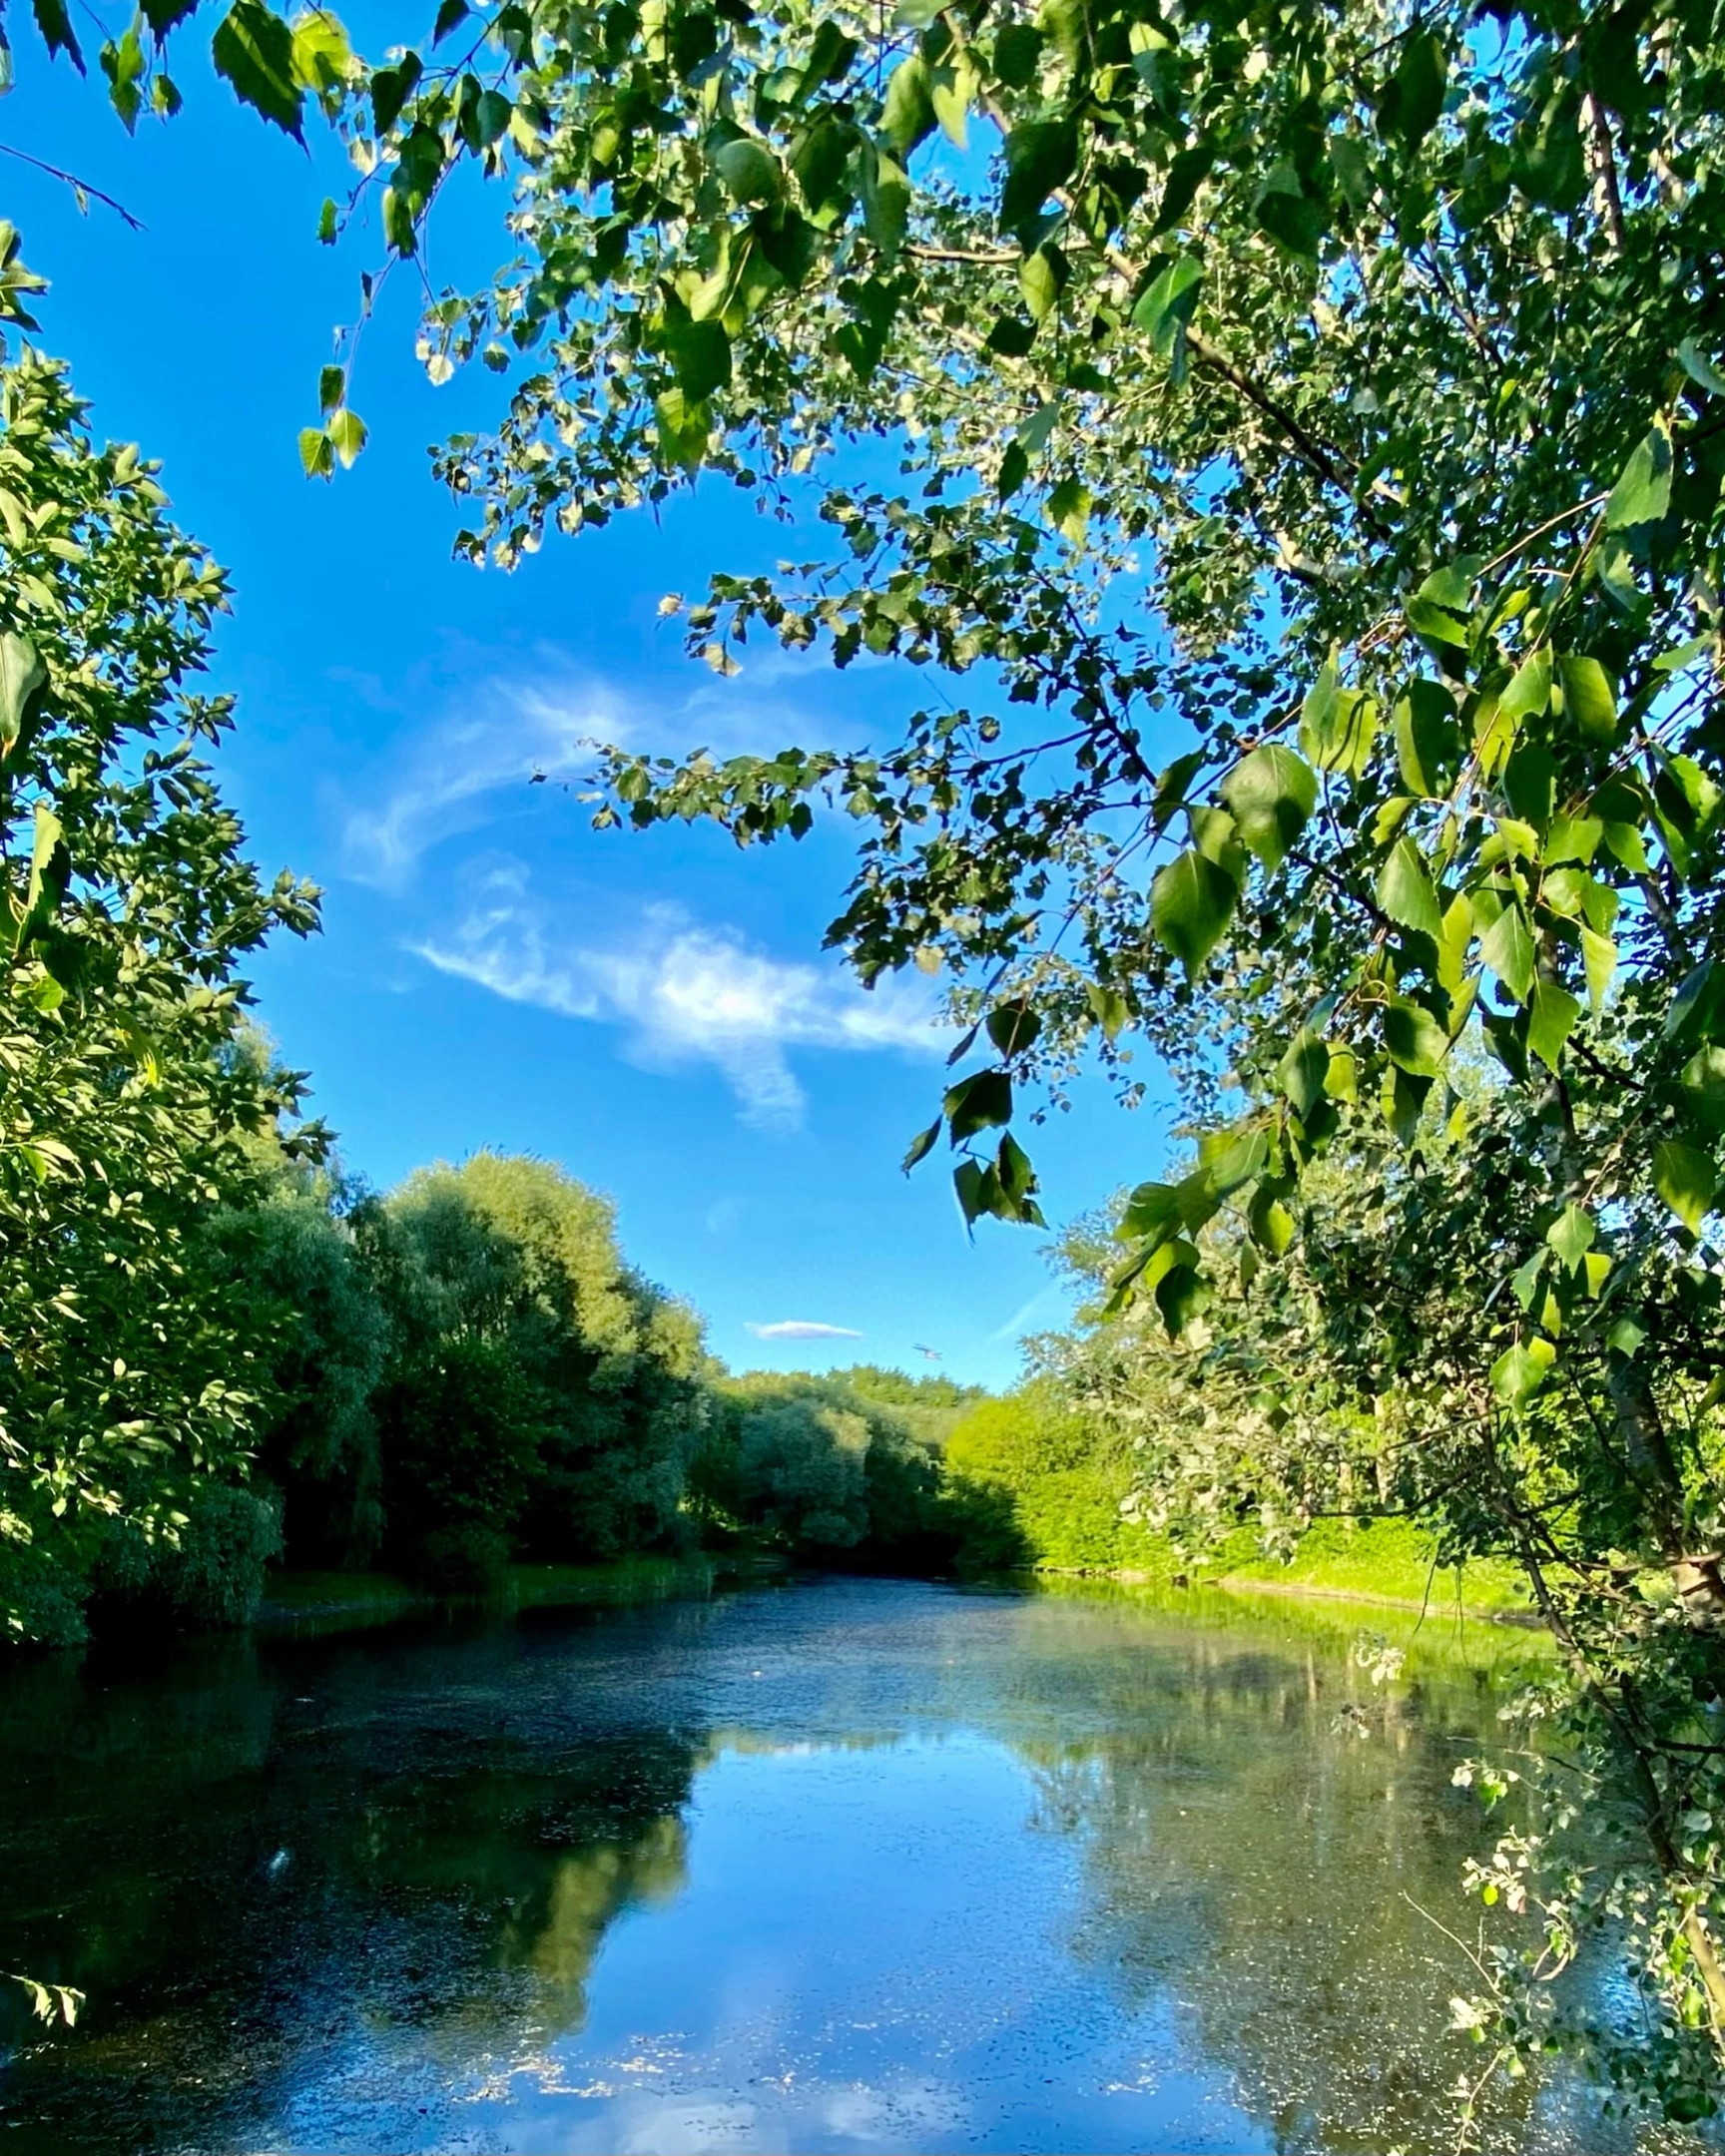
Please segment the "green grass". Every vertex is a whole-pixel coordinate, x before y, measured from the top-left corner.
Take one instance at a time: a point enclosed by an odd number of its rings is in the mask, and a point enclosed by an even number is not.
[[[1499,1559],[1476,1559],[1461,1568],[1434,1570],[1432,1539],[1404,1520],[1363,1523],[1322,1521],[1305,1535],[1291,1565],[1265,1559],[1250,1535],[1239,1536],[1199,1571],[1205,1579],[1359,1598],[1378,1597],[1421,1605],[1435,1616],[1459,1605],[1478,1614],[1526,1613],[1531,1603],[1528,1587],[1512,1565]]]

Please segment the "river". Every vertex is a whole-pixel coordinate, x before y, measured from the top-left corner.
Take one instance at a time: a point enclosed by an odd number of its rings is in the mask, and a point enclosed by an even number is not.
[[[1494,1713],[1526,1637],[1430,1617],[1399,1681],[1378,1684],[1349,1647],[1360,1613],[1091,1592],[1020,1592],[842,1578],[632,1608],[440,1619],[341,1637],[231,1639],[17,1664],[0,1676],[0,1964],[83,1985],[90,2001],[78,2028],[45,2036],[9,2005],[0,2048],[0,2156],[49,2151],[1425,2150],[1452,2143],[1450,2088],[1481,2056],[1447,2025],[1471,1972],[1425,1910],[1469,1931],[1457,1871],[1490,1833],[1452,1766],[1498,1736]],[[1487,2094],[1480,2124],[1490,2149],[1648,2148],[1560,2081],[1527,2079]]]

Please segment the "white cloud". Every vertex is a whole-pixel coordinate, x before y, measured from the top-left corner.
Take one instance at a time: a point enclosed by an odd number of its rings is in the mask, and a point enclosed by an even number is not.
[[[792,1127],[801,1119],[806,1097],[786,1057],[792,1047],[933,1055],[943,1046],[934,993],[925,981],[888,979],[866,992],[837,967],[780,960],[746,943],[733,929],[697,924],[675,906],[652,906],[629,936],[606,944],[582,943],[573,931],[554,935],[517,880],[504,887],[493,881],[496,902],[471,914],[449,940],[423,940],[410,946],[434,967],[505,997],[577,1019],[624,1025],[630,1032],[629,1053],[654,1068],[705,1060],[722,1070],[741,1102],[745,1120],[760,1127]]]
[[[536,772],[551,780],[583,776],[595,763],[591,744],[596,738],[615,739],[627,732],[627,720],[615,697],[598,685],[572,683],[506,686],[491,684],[472,692],[469,709],[420,738],[404,774],[377,808],[353,809],[346,816],[342,833],[343,866],[351,879],[385,888],[400,888],[410,877],[422,853],[440,841],[493,820],[498,793],[513,792],[520,811],[529,808],[528,786]]]
[[[864,1337],[860,1331],[818,1322],[788,1320],[765,1324],[749,1323],[746,1329],[759,1340],[770,1341],[859,1340]]]
[[[769,665],[758,687],[716,682],[701,669],[692,669],[683,696],[625,700],[606,684],[559,666],[555,654],[546,654],[544,672],[528,679],[484,678],[433,696],[450,714],[436,724],[415,726],[402,740],[374,805],[343,808],[341,823],[341,867],[350,879],[391,891],[405,887],[424,853],[450,837],[532,810],[531,783],[535,775],[555,784],[580,781],[597,770],[597,742],[679,755],[706,744],[725,754],[771,753],[795,740],[808,748],[829,742],[831,718],[759,691],[780,677]],[[374,686],[366,701],[385,701]]]

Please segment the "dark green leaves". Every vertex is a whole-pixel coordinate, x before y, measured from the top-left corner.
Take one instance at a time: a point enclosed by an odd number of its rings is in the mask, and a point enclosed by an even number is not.
[[[987,1069],[957,1083],[944,1095],[943,1110],[954,1146],[964,1143],[986,1128],[1005,1125],[1012,1118],[1012,1082],[1003,1070]]]
[[[1189,976],[1195,975],[1225,933],[1239,896],[1239,882],[1227,868],[1191,846],[1158,871],[1151,888],[1151,923],[1158,940],[1185,967]]]
[[[1309,766],[1293,751],[1279,744],[1269,744],[1252,751],[1222,782],[1220,794],[1234,817],[1242,842],[1270,869],[1276,869],[1299,836],[1316,804],[1317,780]]]
[[[83,56],[72,28],[66,0],[32,0],[32,9],[37,26],[51,57],[63,50],[82,74],[84,70]]]
[[[1077,128],[1070,119],[1030,122],[1010,130],[1004,147],[1005,175],[997,220],[1003,231],[1020,232],[1038,216],[1051,195],[1063,188],[1074,172],[1078,151]]]
[[[230,82],[238,98],[295,139],[302,140],[303,95],[294,74],[292,33],[287,23],[259,0],[237,0],[217,29],[211,46],[215,69]]]
[[[1436,124],[1442,110],[1447,76],[1447,60],[1442,43],[1436,34],[1417,24],[1406,37],[1395,74],[1388,84],[1380,106],[1380,127],[1394,136],[1410,151],[1417,149]]]
[[[655,330],[655,342],[671,361],[679,388],[690,401],[702,400],[730,382],[732,370],[732,346],[723,324],[715,319],[696,321],[683,316],[666,316]]]
[[[749,137],[739,137],[719,148],[714,154],[712,162],[729,193],[739,205],[763,204],[777,201],[784,179],[777,159],[765,144]]]
[[[1423,678],[1414,680],[1395,708],[1395,732],[1398,761],[1404,784],[1417,796],[1440,800],[1454,783],[1460,755],[1460,736],[1453,697],[1441,683]]]

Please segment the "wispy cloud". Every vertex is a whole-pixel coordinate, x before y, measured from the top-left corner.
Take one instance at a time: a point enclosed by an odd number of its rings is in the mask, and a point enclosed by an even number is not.
[[[528,898],[519,879],[505,887],[494,873],[490,903],[473,912],[449,939],[425,939],[409,946],[434,967],[516,1002],[531,1004],[573,1019],[619,1024],[629,1031],[628,1053],[655,1068],[703,1060],[720,1068],[740,1100],[745,1121],[761,1127],[791,1127],[801,1119],[806,1097],[786,1057],[793,1048],[929,1055],[944,1046],[934,995],[926,981],[890,979],[866,992],[838,968],[777,959],[728,928],[699,924],[674,905],[650,906],[626,936],[604,943],[583,942],[573,925],[561,934]]]
[[[558,667],[550,657],[541,673],[528,677],[488,676],[430,696],[446,710],[443,719],[405,732],[381,775],[373,774],[373,800],[360,806],[347,801],[341,815],[342,871],[353,880],[397,892],[408,884],[421,858],[442,841],[533,810],[530,783],[536,776],[554,784],[582,779],[596,768],[596,742],[680,755],[705,744],[725,753],[770,752],[793,740],[817,747],[829,740],[830,718],[770,692],[781,676],[769,667],[754,685],[720,683],[695,668],[682,695],[625,699],[606,683]]]
[[[466,710],[419,736],[378,804],[349,810],[342,829],[342,865],[352,879],[392,890],[406,884],[423,852],[440,841],[492,821],[498,812],[497,795],[513,792],[520,811],[529,808],[528,787],[536,773],[549,780],[574,778],[592,768],[594,739],[616,739],[627,732],[627,715],[614,695],[595,683],[484,685],[471,692]]]
[[[746,1329],[758,1339],[764,1341],[860,1340],[864,1337],[860,1331],[818,1322],[788,1320],[764,1324],[749,1323]]]

